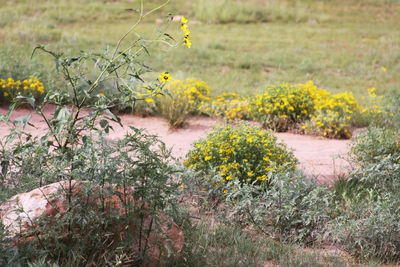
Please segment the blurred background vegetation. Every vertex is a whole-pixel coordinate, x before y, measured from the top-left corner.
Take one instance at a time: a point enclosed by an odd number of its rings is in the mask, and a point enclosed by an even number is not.
[[[149,18],[141,25],[139,34],[150,36],[167,23],[168,14],[183,15],[188,18],[193,44],[192,48],[169,49],[161,44],[153,44],[149,52],[153,55],[145,59],[146,64],[154,69],[154,77],[163,71],[169,71],[172,76],[180,79],[191,78],[206,81],[214,93],[231,92],[252,95],[268,85],[282,83],[303,83],[311,79],[318,86],[333,92],[353,91],[356,98],[361,104],[368,104],[369,99],[365,89],[375,87],[377,96],[398,88],[400,81],[400,22],[398,18],[400,11],[400,0],[327,0],[323,1],[305,0],[253,0],[249,1],[239,0],[192,1],[174,0],[164,9]],[[33,48],[38,44],[45,44],[53,50],[77,53],[81,50],[102,51],[128,29],[138,16],[135,12],[127,10],[139,8],[139,1],[127,0],[113,1],[87,0],[83,1],[71,0],[50,1],[46,0],[28,1],[18,0],[3,0],[0,12],[0,77],[22,79],[34,74],[48,86],[63,87],[63,81],[57,80],[51,61],[36,57],[31,62],[30,57]],[[171,22],[168,32],[176,36],[180,35],[179,23]],[[145,1],[145,9],[149,9],[163,2],[160,0]]]

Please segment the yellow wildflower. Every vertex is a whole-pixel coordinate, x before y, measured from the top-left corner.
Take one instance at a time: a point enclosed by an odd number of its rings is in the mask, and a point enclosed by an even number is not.
[[[159,77],[161,81],[161,82],[165,83],[171,81],[172,81],[172,77],[169,77],[171,76],[167,73],[166,72],[162,73]]]
[[[181,22],[182,24],[186,24],[188,21],[183,15],[181,18]]]

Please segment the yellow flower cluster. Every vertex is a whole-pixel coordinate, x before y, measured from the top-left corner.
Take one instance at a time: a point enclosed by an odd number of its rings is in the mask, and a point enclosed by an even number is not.
[[[247,99],[235,93],[223,93],[222,95],[215,97],[209,101],[203,101],[199,108],[204,113],[210,116],[220,117],[224,117],[230,120],[237,119],[235,118],[242,119],[247,119],[248,108]]]
[[[218,127],[208,134],[205,139],[201,139],[194,144],[192,150],[187,154],[185,164],[187,166],[203,173],[212,180],[212,176],[219,175],[220,179],[217,183],[212,182],[214,186],[222,187],[229,182],[234,180],[238,180],[243,183],[251,183],[254,181],[268,181],[270,175],[277,172],[296,168],[297,160],[290,151],[288,152],[285,145],[281,143],[277,143],[277,138],[270,133],[258,127],[247,125],[249,124],[241,123],[235,127],[228,125]]]
[[[0,79],[0,102],[7,103],[13,98],[19,95],[26,96],[31,96],[38,97],[44,93],[45,89],[43,83],[35,77],[31,77],[28,79],[22,80],[15,80],[12,78],[4,79]]]
[[[302,125],[302,131],[309,134],[314,134],[337,138],[351,138],[350,126],[355,112],[362,110],[355,100],[354,96],[348,92],[337,94],[332,94],[326,90],[317,88],[311,80],[305,84],[291,85],[285,84],[278,86],[269,87],[263,94],[256,95],[250,102],[250,111],[251,117],[263,123],[264,127],[273,129],[279,131],[285,131],[291,128],[296,128]],[[373,94],[372,88],[368,93]]]
[[[376,101],[375,88],[368,89],[368,94],[375,101],[372,110],[361,108],[357,103],[352,93],[348,92],[334,94],[319,88],[311,81],[304,84],[284,84],[277,86],[270,86],[262,93],[249,98],[243,97],[235,93],[224,93],[216,97],[210,98],[210,88],[203,82],[189,79],[185,81],[177,80],[165,85],[165,95],[156,97],[152,96],[144,98],[146,103],[155,113],[159,113],[168,119],[173,127],[182,126],[186,118],[191,114],[204,114],[215,117],[224,117],[230,120],[252,118],[262,123],[264,128],[268,128],[278,131],[286,131],[290,129],[299,129],[303,133],[320,135],[333,138],[351,138],[351,128],[355,114],[366,112],[367,115],[384,113]],[[168,74],[164,73],[159,77],[163,83],[173,80]]]
[[[195,113],[197,112],[202,101],[208,101],[211,99],[207,96],[210,94],[210,90],[208,86],[205,82],[201,81],[196,81],[192,79],[187,79],[186,81],[180,80],[175,80],[165,87],[167,91],[172,97],[176,99],[178,105],[189,104],[191,113]]]
[[[182,16],[181,19],[181,28],[184,33],[185,37],[184,35],[184,41],[185,45],[189,48],[191,47],[191,39],[189,38],[190,32],[187,25],[188,20],[186,19]]]
[[[331,95],[330,93],[324,90],[318,90],[318,92],[315,96],[314,100],[315,104],[315,112],[311,118],[311,120],[305,123],[302,127],[305,133],[310,133],[322,135],[326,137],[337,138],[351,138],[351,121],[356,111],[362,110],[355,100],[353,94],[348,92]]]
[[[371,102],[372,105],[368,108],[363,108],[361,112],[361,113],[365,114],[369,117],[378,117],[384,115],[388,115],[392,117],[395,115],[393,114],[388,114],[388,113],[383,106],[382,108],[382,102],[383,96],[377,97],[376,92],[376,88],[371,88],[367,89],[368,94],[372,103]]]
[[[266,89],[263,94],[258,94],[250,100],[250,113],[251,117],[262,123],[263,127],[270,128],[279,131],[285,131],[292,127],[297,123],[304,121],[310,118],[315,109],[313,99],[314,92],[318,90],[311,81],[306,84],[291,85],[289,84],[283,84],[279,86],[271,86]]]
[[[0,79],[0,90],[3,92],[2,95],[4,97],[14,96],[19,94],[26,95],[28,91],[29,92],[35,93],[42,94],[44,93],[45,89],[42,82],[41,82],[35,77],[30,77],[32,78],[21,81],[19,80],[15,80],[12,78],[4,79]]]

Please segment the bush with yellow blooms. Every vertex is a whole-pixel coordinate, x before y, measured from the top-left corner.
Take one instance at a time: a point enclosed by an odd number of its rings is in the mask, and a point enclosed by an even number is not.
[[[200,111],[205,114],[212,117],[224,117],[229,120],[240,119],[247,119],[249,110],[247,98],[241,96],[236,93],[224,93],[216,97],[215,97],[208,101],[203,101],[200,107]]]
[[[300,123],[309,119],[315,110],[314,99],[313,99],[316,88],[310,81],[309,83],[296,85],[284,84],[276,86],[269,86],[262,94],[258,94],[250,100],[250,116],[254,119],[262,123],[263,127],[272,129],[276,131],[285,131],[296,126],[296,124]]]
[[[10,103],[13,98],[17,96],[32,96],[38,99],[45,92],[45,88],[42,82],[36,77],[33,76],[28,79],[22,80],[15,80],[12,78],[0,79],[0,103]]]
[[[243,183],[259,183],[264,182],[268,184],[272,175],[281,172],[294,169],[296,168],[297,160],[292,152],[288,151],[285,144],[277,142],[277,138],[270,132],[256,126],[252,126],[246,123],[242,122],[235,126],[229,124],[215,128],[206,138],[199,140],[193,144],[193,148],[187,153],[185,164],[186,166],[202,173],[206,179],[210,181],[209,186],[220,188],[223,192],[227,192],[224,184],[237,180]],[[215,176],[218,176],[219,181],[215,182]]]

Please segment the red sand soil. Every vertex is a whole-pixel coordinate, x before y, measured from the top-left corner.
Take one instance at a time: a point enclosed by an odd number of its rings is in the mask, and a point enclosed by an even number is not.
[[[292,149],[295,155],[300,160],[300,167],[309,175],[313,176],[320,182],[332,183],[333,179],[338,175],[346,172],[349,163],[344,159],[349,149],[349,140],[335,140],[318,137],[288,133],[274,133],[280,141],[286,143],[289,148]],[[120,116],[122,123],[125,127],[123,128],[116,124],[112,124],[114,131],[110,132],[109,139],[114,140],[122,137],[130,130],[128,126],[133,126],[137,128],[144,128],[146,133],[157,135],[168,147],[172,148],[172,154],[177,157],[183,157],[190,148],[192,143],[201,137],[205,137],[210,129],[214,126],[218,125],[221,121],[205,117],[194,117],[189,119],[186,127],[177,130],[171,131],[166,120],[156,117],[149,117],[145,118],[126,114]],[[12,119],[28,114],[32,114],[30,121],[35,127],[28,126],[27,130],[34,135],[40,135],[46,129],[46,125],[42,118],[29,110],[22,109],[13,112]],[[0,138],[8,134],[9,128],[6,124],[0,123]],[[8,109],[0,106],[0,114],[6,114]],[[50,107],[44,110],[48,114],[52,113],[54,108]]]

